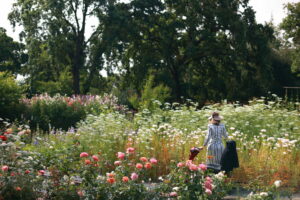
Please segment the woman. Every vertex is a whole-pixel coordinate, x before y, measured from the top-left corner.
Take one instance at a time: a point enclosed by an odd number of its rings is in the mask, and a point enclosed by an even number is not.
[[[210,118],[209,119],[211,123],[211,124],[208,125],[208,132],[204,141],[203,147],[200,148],[202,149],[207,146],[207,167],[215,172],[219,172],[221,169],[221,164],[220,166],[221,161],[221,157],[224,150],[224,147],[222,142],[222,138],[228,139],[228,135],[224,125],[220,123],[221,119],[221,118],[217,112],[213,112]]]

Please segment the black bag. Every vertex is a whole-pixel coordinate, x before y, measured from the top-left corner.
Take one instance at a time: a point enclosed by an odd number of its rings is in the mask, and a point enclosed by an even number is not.
[[[227,173],[233,170],[233,168],[237,168],[239,167],[238,154],[237,156],[236,146],[236,142],[232,140],[226,142],[226,147],[223,153],[222,152],[221,161],[221,170],[226,172]]]

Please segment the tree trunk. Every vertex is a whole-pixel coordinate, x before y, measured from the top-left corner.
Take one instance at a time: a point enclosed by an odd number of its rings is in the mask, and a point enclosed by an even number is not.
[[[80,67],[77,61],[75,60],[77,60],[75,57],[74,62],[72,67],[73,83],[73,91],[75,95],[80,94],[80,69],[79,71]]]
[[[173,74],[173,76],[175,83],[175,88],[176,98],[178,102],[181,102],[181,98],[182,94],[181,90],[181,86],[179,78],[179,75],[177,70],[175,70]]]
[[[82,68],[84,61],[84,49],[83,45],[84,45],[83,41],[82,36],[79,36],[76,41],[75,52],[72,65],[73,84],[73,90],[75,95],[80,94],[80,69]]]

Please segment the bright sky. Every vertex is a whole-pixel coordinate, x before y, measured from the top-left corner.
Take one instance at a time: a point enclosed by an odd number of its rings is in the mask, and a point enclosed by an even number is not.
[[[250,0],[250,5],[253,7],[256,12],[256,17],[258,22],[260,23],[269,22],[273,17],[273,24],[278,25],[286,15],[286,12],[283,5],[289,2],[293,2],[295,3],[300,1],[298,0]],[[7,31],[7,34],[12,37],[16,40],[18,40],[18,35],[21,29],[17,28],[15,32],[13,32],[13,29],[8,20],[7,17],[8,14],[11,10],[12,5],[15,0],[0,0],[0,27],[4,27]]]

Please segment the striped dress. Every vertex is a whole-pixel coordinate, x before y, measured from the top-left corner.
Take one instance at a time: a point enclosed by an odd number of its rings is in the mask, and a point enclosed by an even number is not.
[[[222,168],[221,167],[220,163],[222,154],[224,150],[224,147],[222,142],[222,138],[227,138],[228,136],[227,132],[224,125],[222,124],[216,125],[211,123],[208,127],[208,132],[205,138],[203,146],[207,146],[207,161],[206,163],[208,168],[211,168],[216,170],[220,170]]]

